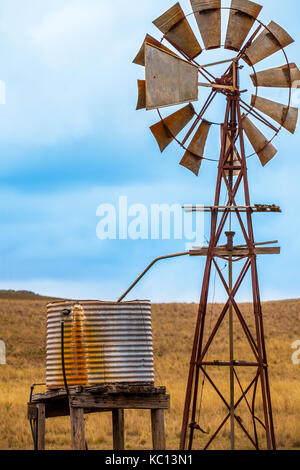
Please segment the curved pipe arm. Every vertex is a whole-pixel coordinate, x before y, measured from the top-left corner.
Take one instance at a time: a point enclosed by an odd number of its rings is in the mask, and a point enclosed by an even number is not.
[[[179,253],[168,255],[162,256],[155,259],[154,259],[142,273],[127,290],[117,301],[118,303],[122,301],[136,285],[152,267],[155,264],[159,261],[166,259],[184,256],[186,256],[190,254],[189,252],[181,252],[183,253]]]

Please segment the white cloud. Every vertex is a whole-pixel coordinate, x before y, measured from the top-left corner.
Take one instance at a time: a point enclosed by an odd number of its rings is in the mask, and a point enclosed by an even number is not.
[[[10,3],[5,2],[2,23],[0,27],[4,57],[2,64],[3,74],[0,78],[5,80],[7,88],[7,104],[0,109],[1,141],[37,144],[50,144],[103,132],[103,119],[113,115],[118,98],[123,92],[120,79],[125,62],[129,67],[130,61],[126,55],[126,25],[124,25],[124,44],[120,39],[120,23],[118,23],[118,14],[122,14],[122,10],[108,2],[93,0],[68,0],[48,2],[38,2],[37,8],[32,0],[21,3],[16,0]],[[15,12],[16,2],[19,6],[19,16],[15,19],[11,12]]]

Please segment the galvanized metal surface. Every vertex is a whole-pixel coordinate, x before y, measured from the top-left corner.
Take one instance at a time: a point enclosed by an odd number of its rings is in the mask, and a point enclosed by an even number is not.
[[[232,0],[230,13],[225,44],[225,48],[228,49],[239,51],[242,46],[262,8],[263,7],[251,1],[243,0]]]
[[[198,176],[200,168],[202,161],[202,157],[204,153],[205,146],[207,139],[211,123],[205,120],[203,120],[200,125],[193,138],[188,148],[184,155],[183,159],[181,160],[180,164],[191,171],[197,176]]]
[[[258,72],[255,74],[251,74],[250,76],[254,85],[254,86],[263,87],[296,88],[300,88],[300,71],[295,63],[290,63],[282,66]]]
[[[172,54],[170,54],[155,46],[146,43],[145,49],[146,67],[146,109],[152,109],[179,104],[198,100],[198,68],[184,60],[179,58]]]
[[[272,160],[277,153],[277,149],[268,140],[246,115],[242,115],[242,125],[245,132],[249,141],[257,154],[261,162],[262,166],[264,166],[271,160]]]
[[[191,120],[194,116],[195,112],[194,108],[192,104],[188,104],[188,105],[176,112],[172,114],[150,127],[150,129],[154,136],[158,144],[161,151],[162,152],[186,126]]]
[[[199,30],[203,40],[206,49],[210,49],[219,48],[221,45],[221,0],[191,0],[191,4]]]
[[[47,387],[51,389],[64,388],[62,369],[61,344],[61,311],[65,309],[72,309],[72,314],[65,319],[65,328],[64,353],[67,381],[69,386],[81,385],[87,386],[105,383],[154,383],[154,374],[151,317],[151,306],[149,301],[140,301],[119,303],[91,301],[82,301],[78,302],[59,302],[48,305],[47,314]]]
[[[287,32],[272,20],[264,30],[252,44],[247,50],[243,58],[249,65],[254,65],[266,58],[270,56],[276,52],[294,42],[294,41]]]
[[[298,108],[288,107],[280,103],[272,101],[268,99],[257,96],[252,95],[251,101],[251,105],[271,118],[281,125],[290,132],[294,133],[296,129],[298,117]]]
[[[189,23],[185,17],[185,15],[179,3],[177,3],[157,19],[152,22],[165,36],[171,43],[186,54],[192,60],[202,53],[202,49]]]

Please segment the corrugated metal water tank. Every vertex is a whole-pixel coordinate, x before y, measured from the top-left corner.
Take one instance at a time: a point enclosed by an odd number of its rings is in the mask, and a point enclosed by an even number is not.
[[[64,349],[65,367],[68,386],[80,385],[85,386],[107,383],[154,383],[153,349],[151,319],[151,306],[150,301],[136,301],[119,303],[94,301],[71,301],[69,302],[58,302],[49,304],[47,308],[47,366],[46,375],[47,387],[51,389],[64,388],[61,351],[61,325],[62,311],[66,309],[71,310],[71,314],[65,318],[64,335]]]

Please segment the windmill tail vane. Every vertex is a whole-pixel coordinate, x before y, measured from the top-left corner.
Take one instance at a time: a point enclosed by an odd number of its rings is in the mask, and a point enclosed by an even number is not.
[[[180,441],[180,450],[193,449],[196,443],[204,449],[212,448],[226,426],[230,426],[230,449],[236,449],[239,435],[251,442],[254,449],[277,449],[275,436],[257,263],[257,255],[279,254],[281,249],[272,242],[256,242],[252,220],[255,214],[281,212],[277,205],[251,204],[247,167],[250,156],[257,155],[262,166],[267,165],[278,154],[273,141],[280,131],[294,133],[297,125],[298,109],[291,106],[291,89],[298,86],[300,75],[297,65],[288,61],[285,49],[294,41],[283,28],[272,20],[267,26],[258,19],[263,6],[247,0],[232,0],[230,7],[222,7],[221,0],[191,0],[192,13],[186,15],[178,2],[153,22],[163,36],[161,41],[147,34],[133,63],[145,67],[145,79],[138,79],[138,100],[137,109],[156,110],[160,119],[150,129],[162,153],[171,144],[178,143],[182,153],[179,164],[198,177],[203,162],[211,160],[218,163],[214,201],[211,206],[189,208],[210,213],[210,239],[207,247],[196,247],[187,254],[191,256],[202,256],[206,260],[189,370]],[[203,407],[201,385],[205,382],[211,388],[225,413],[218,427],[206,434],[207,423]],[[208,299],[213,269],[214,269],[227,295],[223,307],[218,307],[209,325],[208,319]],[[247,278],[250,279],[252,302],[251,316],[246,316],[236,298]],[[226,322],[228,326],[228,355],[226,359],[217,357],[214,348],[217,335]],[[200,60],[208,50],[220,49],[231,51],[234,57],[201,65]],[[225,114],[220,123],[211,122],[207,112],[213,106],[216,96],[223,96]],[[215,157],[209,157],[205,154],[213,126],[219,126],[220,146]],[[287,104],[264,98],[264,89],[287,89],[288,97]],[[236,345],[235,329],[238,325],[250,353],[250,358],[240,357],[240,350]],[[241,70],[248,66],[253,92],[244,89]],[[228,382],[227,393],[217,384],[218,372],[226,370]],[[262,62],[274,55],[280,61],[277,67],[265,69]],[[222,28],[222,16],[228,13],[228,21],[225,44],[221,46]],[[248,419],[242,419],[238,412],[243,404],[248,414]],[[200,89],[208,95],[199,107]],[[227,276],[219,265],[225,261],[228,268]],[[191,16],[195,18],[196,32],[190,25]],[[222,207],[220,198],[226,192],[226,203]],[[237,235],[243,239],[241,244],[235,243]],[[220,75],[215,72],[223,66],[225,71]],[[170,113],[163,108],[178,107]],[[200,410],[205,422],[199,422]],[[251,149],[252,154],[247,154],[246,147]],[[243,380],[247,370],[247,381]]]

